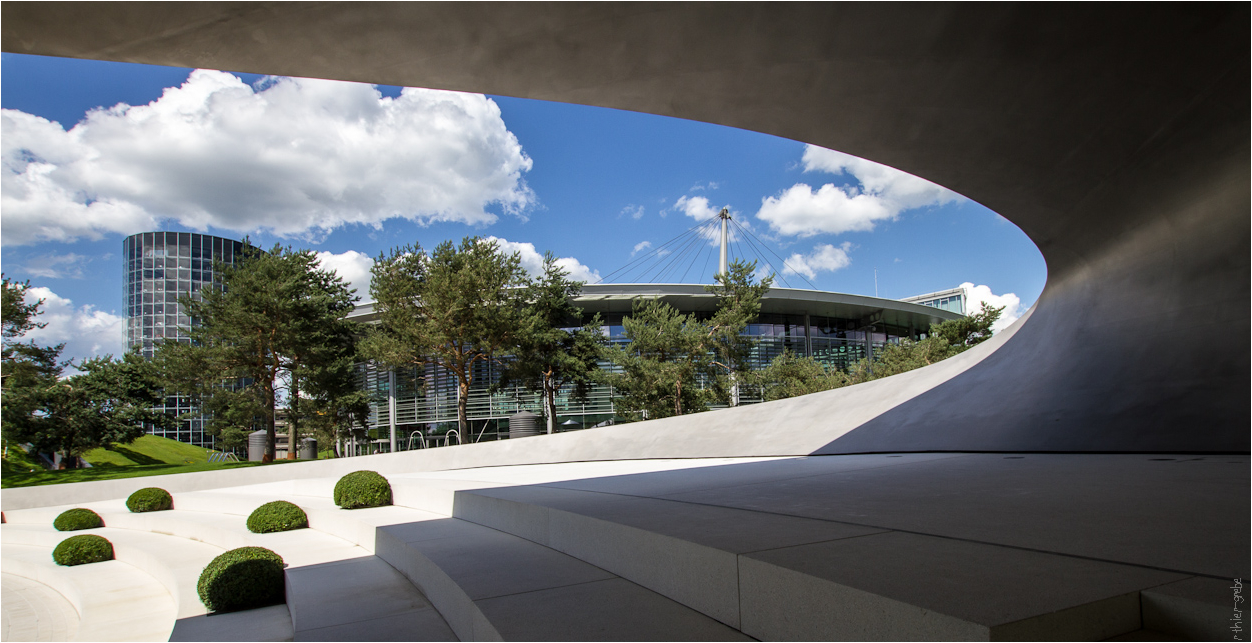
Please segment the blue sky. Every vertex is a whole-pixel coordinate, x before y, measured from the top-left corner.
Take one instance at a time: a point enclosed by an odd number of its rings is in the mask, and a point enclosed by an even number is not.
[[[575,275],[594,281],[655,249],[724,206],[785,262],[773,260],[790,285],[869,295],[885,297],[898,298],[970,284],[974,297],[1022,313],[1036,301],[1046,277],[1043,259],[1024,233],[992,211],[925,181],[853,157],[762,134],[665,117],[531,100],[205,71],[3,54],[0,64],[4,167],[0,225],[3,273],[38,287],[49,311],[38,341],[68,341],[67,357],[120,351],[121,270],[117,255],[124,235],[154,229],[195,231],[314,249],[364,291],[369,259],[396,245],[417,241],[425,248],[473,234],[495,237],[533,263],[547,249],[562,257]],[[685,281],[707,283],[702,257]]]

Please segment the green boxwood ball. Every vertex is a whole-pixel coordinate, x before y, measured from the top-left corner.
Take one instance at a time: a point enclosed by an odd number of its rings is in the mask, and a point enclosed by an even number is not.
[[[172,508],[172,496],[162,488],[144,488],[135,492],[128,497],[126,504],[131,512],[137,513],[168,510]]]
[[[334,489],[334,501],[337,506],[346,509],[351,509],[384,506],[392,504],[392,494],[390,486],[386,478],[373,471],[364,470],[347,474],[338,481]]]
[[[62,541],[54,550],[52,554],[53,559],[58,565],[71,566],[86,564],[110,560],[114,558],[113,548],[109,540],[99,535],[90,534],[70,537]]]
[[[249,515],[246,523],[248,530],[254,533],[267,533],[294,530],[308,527],[308,521],[305,512],[299,507],[292,503],[285,501],[273,501],[260,506]]]
[[[54,528],[59,531],[73,531],[103,527],[104,523],[100,516],[90,509],[82,508],[74,508],[61,513],[53,522]]]
[[[212,560],[205,568],[199,578],[197,588],[200,599],[209,610],[217,612],[251,609],[285,602],[284,560],[276,553],[263,547],[242,547],[225,552]]]

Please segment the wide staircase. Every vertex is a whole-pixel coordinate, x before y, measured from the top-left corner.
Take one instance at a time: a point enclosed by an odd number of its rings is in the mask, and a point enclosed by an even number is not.
[[[82,504],[103,517],[105,528],[57,533],[51,521],[68,506],[4,511],[3,549],[6,601],[19,579],[33,593],[42,585],[69,602],[79,622],[55,632],[44,626],[39,640],[360,640],[1138,640],[1204,639],[1227,635],[1231,593],[1221,571],[1176,561],[1148,564],[1083,550],[1057,551],[999,537],[971,538],[886,520],[857,520],[856,500],[840,497],[839,480],[895,466],[943,464],[963,454],[915,454],[812,458],[770,458],[570,463],[390,475],[394,506],[346,511],[332,504],[333,478],[312,478],[175,494],[171,511],[132,514],[121,499]],[[286,605],[208,616],[194,589],[200,572],[215,555],[246,544],[268,547],[286,561]],[[53,564],[50,553],[62,538],[96,532],[114,543],[116,560],[67,568]],[[244,520],[258,505],[284,499],[305,509],[310,528],[267,535],[247,532]],[[35,629],[14,630],[6,623],[6,640],[33,640]],[[804,509],[815,507],[842,507],[836,516]],[[65,620],[49,607],[35,618]]]

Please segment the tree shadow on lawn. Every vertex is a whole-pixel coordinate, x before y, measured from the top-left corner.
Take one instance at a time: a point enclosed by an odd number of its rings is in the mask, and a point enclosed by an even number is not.
[[[109,450],[129,459],[136,465],[155,465],[170,464],[147,455],[125,447],[120,445],[114,445]]]

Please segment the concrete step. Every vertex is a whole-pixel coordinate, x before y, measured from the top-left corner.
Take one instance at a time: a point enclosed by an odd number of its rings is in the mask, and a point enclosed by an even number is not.
[[[1246,602],[1247,592],[1241,581],[1194,577],[1183,580],[1142,591],[1142,604],[1144,627],[1165,635],[1192,640],[1227,640],[1238,632],[1232,631],[1232,614],[1235,609],[1246,612]],[[1245,600],[1236,604],[1236,595],[1241,596]]]
[[[451,627],[447,637],[469,640],[535,639],[716,640],[742,638],[737,632],[668,599],[577,560],[512,535],[412,507],[392,506],[348,511],[335,507],[328,496],[305,496],[277,487],[262,489],[231,489],[230,493],[200,492],[178,496],[182,506],[241,513],[255,504],[254,491],[267,498],[273,493],[302,507],[310,517],[310,526],[353,542],[372,552],[418,586]],[[305,567],[308,576],[292,575],[292,588],[325,588],[322,605],[343,604],[350,614],[370,615],[370,624],[380,628],[395,623],[403,637],[442,640],[431,634],[415,635],[421,625],[369,612],[379,607],[376,597],[361,606],[344,597],[377,595],[352,587],[352,577],[381,573],[353,560],[350,564]],[[292,605],[298,641],[302,636],[302,610]],[[403,500],[406,484],[393,484],[393,492]]]
[[[9,541],[6,537],[1,555],[5,575],[14,575],[33,580],[56,591],[70,603],[79,616],[78,629],[72,640],[93,641],[167,641],[177,617],[178,606],[166,586],[145,572],[125,562],[118,560],[68,567],[56,566],[51,557],[52,548]],[[10,525],[5,524],[0,530],[7,535]]]
[[[92,506],[111,527],[83,532],[63,533],[31,521],[53,514],[28,513],[6,538],[53,544],[75,533],[99,532],[116,543],[155,538],[164,540],[165,547],[213,547],[213,555],[193,562],[171,561],[167,564],[178,567],[172,574],[157,564],[150,565],[154,574],[192,590],[196,609],[181,608],[174,636],[179,640],[231,640],[236,634],[249,641],[258,636],[266,640],[447,640],[454,638],[446,623],[412,583],[366,549],[337,536],[314,529],[254,535],[246,530],[246,513],[269,500],[266,494],[232,493],[179,494],[175,506],[229,511],[225,513],[179,509],[138,514]],[[283,608],[226,615],[213,615],[211,622],[199,617],[206,613],[193,588],[205,564],[223,550],[242,546],[264,546],[282,555],[287,565],[287,604]],[[346,523],[361,531],[369,530],[372,549],[372,526],[340,518],[330,524]],[[319,505],[320,500],[289,496],[308,504]],[[270,621],[283,618],[286,627]]]
[[[670,500],[533,485],[508,486],[498,483],[476,490],[473,483],[460,484],[451,502],[454,517],[514,535],[584,561],[670,598],[756,638],[824,640],[921,638],[996,639],[1048,638],[1099,640],[1145,628],[1140,611],[1140,591],[1187,579],[1187,575],[1015,548],[850,524]],[[442,502],[457,483],[443,478],[431,484],[426,503]],[[405,484],[409,495],[419,495],[423,481],[411,477]]]
[[[48,563],[55,566],[50,553],[63,539],[82,534],[96,534],[108,539],[113,545],[115,560],[124,562],[144,572],[161,584],[176,603],[176,618],[200,615],[206,611],[197,594],[196,585],[201,570],[215,557],[224,551],[221,547],[191,540],[146,532],[108,527],[70,532],[59,532],[51,527],[32,524],[6,524],[0,531],[6,549],[10,544],[40,547],[49,550]]]
[[[422,588],[461,640],[747,640],[741,633],[674,601],[582,561],[519,537],[458,519],[428,514],[426,519],[377,527],[377,554]],[[357,510],[351,514],[362,514],[375,510]]]

